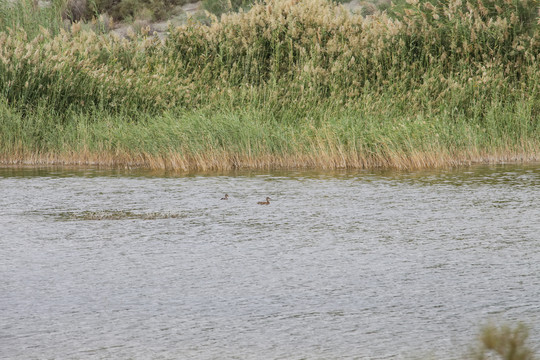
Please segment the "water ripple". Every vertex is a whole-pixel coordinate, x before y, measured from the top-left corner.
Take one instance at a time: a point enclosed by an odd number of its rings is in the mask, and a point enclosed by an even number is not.
[[[540,167],[515,165],[417,172],[247,172],[180,175],[139,171],[126,172],[95,169],[0,168],[0,357],[15,359],[42,358],[160,358],[235,359],[368,358],[372,359],[421,358],[458,359],[474,341],[480,325],[488,321],[523,321],[531,327],[531,343],[540,345],[540,241]],[[269,206],[256,205],[268,195],[273,199]],[[227,192],[230,200],[219,200]]]

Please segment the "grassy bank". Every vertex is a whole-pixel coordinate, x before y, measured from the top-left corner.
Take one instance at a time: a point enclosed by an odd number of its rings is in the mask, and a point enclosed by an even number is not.
[[[106,165],[180,169],[279,168],[337,168],[388,167],[405,168],[454,165],[473,162],[526,161],[540,160],[540,38],[537,0],[502,0],[399,3],[390,13],[366,18],[348,13],[340,7],[321,0],[292,1],[271,0],[244,13],[227,15],[207,26],[194,24],[172,29],[164,42],[144,34],[125,40],[84,30],[85,26],[77,23],[67,32],[48,20],[40,30],[0,28],[0,163],[90,163]]]

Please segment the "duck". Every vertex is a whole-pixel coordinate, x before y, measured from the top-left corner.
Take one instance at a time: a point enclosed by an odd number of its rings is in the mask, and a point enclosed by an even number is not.
[[[228,194],[224,194],[226,195],[222,198],[220,199],[223,200],[228,200],[229,195]]]
[[[266,201],[262,201],[257,203],[257,204],[262,205],[269,205],[270,203],[271,198],[270,197],[266,197]]]

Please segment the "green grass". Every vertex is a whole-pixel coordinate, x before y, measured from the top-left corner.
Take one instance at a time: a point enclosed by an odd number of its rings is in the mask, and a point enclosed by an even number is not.
[[[84,160],[111,165],[143,166],[156,168],[205,169],[301,167],[335,168],[382,167],[395,167],[399,168],[454,165],[476,161],[522,160],[522,156],[532,156],[537,153],[540,130],[537,124],[530,122],[531,106],[526,103],[499,106],[480,119],[470,119],[464,114],[459,115],[443,112],[438,114],[420,113],[406,110],[406,104],[390,105],[391,93],[376,99],[365,99],[371,106],[341,108],[329,101],[306,113],[304,118],[298,118],[297,112],[286,110],[271,112],[253,105],[240,109],[224,105],[217,109],[210,107],[190,110],[174,109],[158,115],[140,114],[135,120],[129,115],[102,113],[70,113],[69,121],[59,122],[60,114],[51,113],[45,106],[28,116],[5,105],[0,111],[10,115],[1,117],[0,126],[4,130],[0,136],[3,152],[0,157],[16,161],[44,158],[56,162],[79,162]]]

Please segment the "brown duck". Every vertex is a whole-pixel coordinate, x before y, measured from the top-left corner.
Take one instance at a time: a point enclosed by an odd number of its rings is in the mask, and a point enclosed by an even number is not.
[[[266,197],[266,201],[261,201],[256,204],[263,205],[269,205],[270,203],[271,198],[270,197]]]
[[[226,195],[222,198],[220,199],[223,200],[228,200],[229,195],[228,194],[224,194]]]

